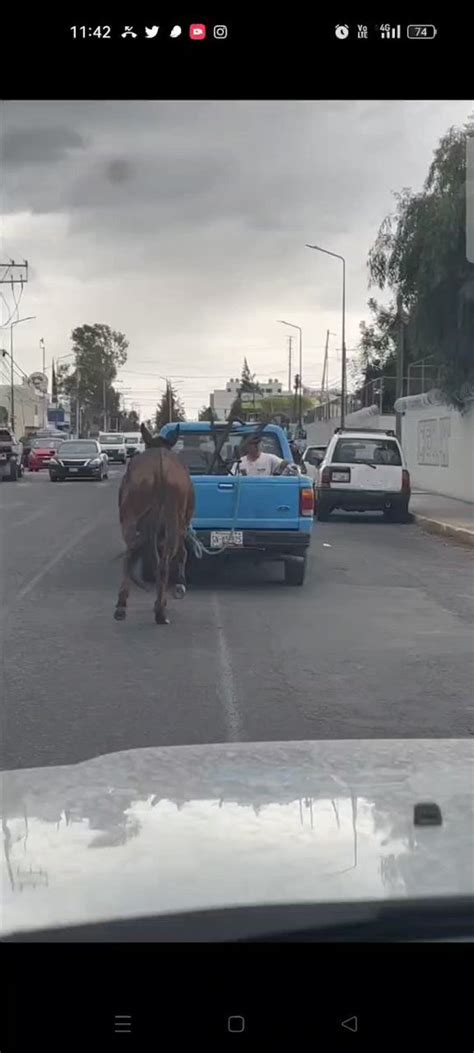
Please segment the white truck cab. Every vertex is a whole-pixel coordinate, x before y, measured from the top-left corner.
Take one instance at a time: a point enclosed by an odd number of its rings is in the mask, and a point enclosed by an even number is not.
[[[106,454],[109,461],[116,461],[125,464],[127,456],[124,434],[120,433],[109,433],[99,432],[98,440],[102,451]]]

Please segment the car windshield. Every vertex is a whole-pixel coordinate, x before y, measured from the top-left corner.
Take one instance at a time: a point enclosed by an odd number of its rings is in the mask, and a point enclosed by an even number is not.
[[[99,440],[101,445],[123,445],[124,441],[123,435],[117,434],[115,435],[101,436]]]
[[[51,439],[45,438],[38,438],[33,440],[31,445],[33,449],[56,449],[58,446],[58,440]]]
[[[83,441],[73,442],[75,441],[66,441],[60,445],[59,450],[61,458],[72,457],[89,457],[96,456],[99,452],[96,444],[91,442]]]
[[[394,440],[357,438],[348,437],[339,439],[335,447],[332,459],[333,463],[378,464],[400,466],[402,462],[398,445]]]
[[[207,474],[214,461],[213,472],[219,467],[215,457],[215,444],[212,435],[208,432],[183,430],[173,450],[188,468],[192,475]],[[241,457],[241,445],[245,440],[247,434],[240,432],[231,432],[224,443],[220,452],[221,459],[230,467]],[[277,435],[273,433],[263,433],[261,437],[261,451],[282,456],[281,443]],[[216,442],[220,442],[218,430]]]
[[[138,436],[126,436],[125,439],[125,443],[128,445],[134,445],[139,442],[141,441],[141,436],[137,435]]]

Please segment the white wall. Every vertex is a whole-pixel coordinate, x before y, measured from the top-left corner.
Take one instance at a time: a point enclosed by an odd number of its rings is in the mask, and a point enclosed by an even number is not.
[[[44,412],[43,397],[39,394],[29,385],[14,385],[14,400],[15,432],[18,438],[25,432],[26,427],[37,427],[42,425]],[[0,405],[6,409],[10,422],[11,410],[11,388],[7,385],[1,385],[0,390]]]
[[[409,397],[399,400],[395,405],[403,411],[402,422],[402,443],[410,472],[412,486],[445,496],[474,502],[474,401],[470,402],[468,410],[463,414],[439,401],[434,391],[424,395]]]
[[[354,412],[346,416],[345,427],[361,427],[387,429],[395,430],[396,415],[379,415],[378,407],[374,405]],[[327,443],[333,435],[336,428],[339,424],[339,418],[335,417],[328,420],[305,425],[308,444],[320,444]]]

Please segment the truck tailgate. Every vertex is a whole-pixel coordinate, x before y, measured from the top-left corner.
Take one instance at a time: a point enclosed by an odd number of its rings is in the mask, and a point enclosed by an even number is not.
[[[193,524],[196,529],[233,529],[292,530],[297,531],[300,523],[299,514],[301,476],[266,477],[260,478],[240,476],[192,476],[196,497],[196,510],[193,519]]]

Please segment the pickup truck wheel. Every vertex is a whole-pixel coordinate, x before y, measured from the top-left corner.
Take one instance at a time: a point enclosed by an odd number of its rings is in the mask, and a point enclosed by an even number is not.
[[[11,481],[17,481],[18,479],[18,469],[17,464],[13,459],[10,463],[10,477],[9,477]]]
[[[299,586],[303,585],[305,579],[307,560],[306,556],[292,560],[285,561],[285,584],[293,586]]]

